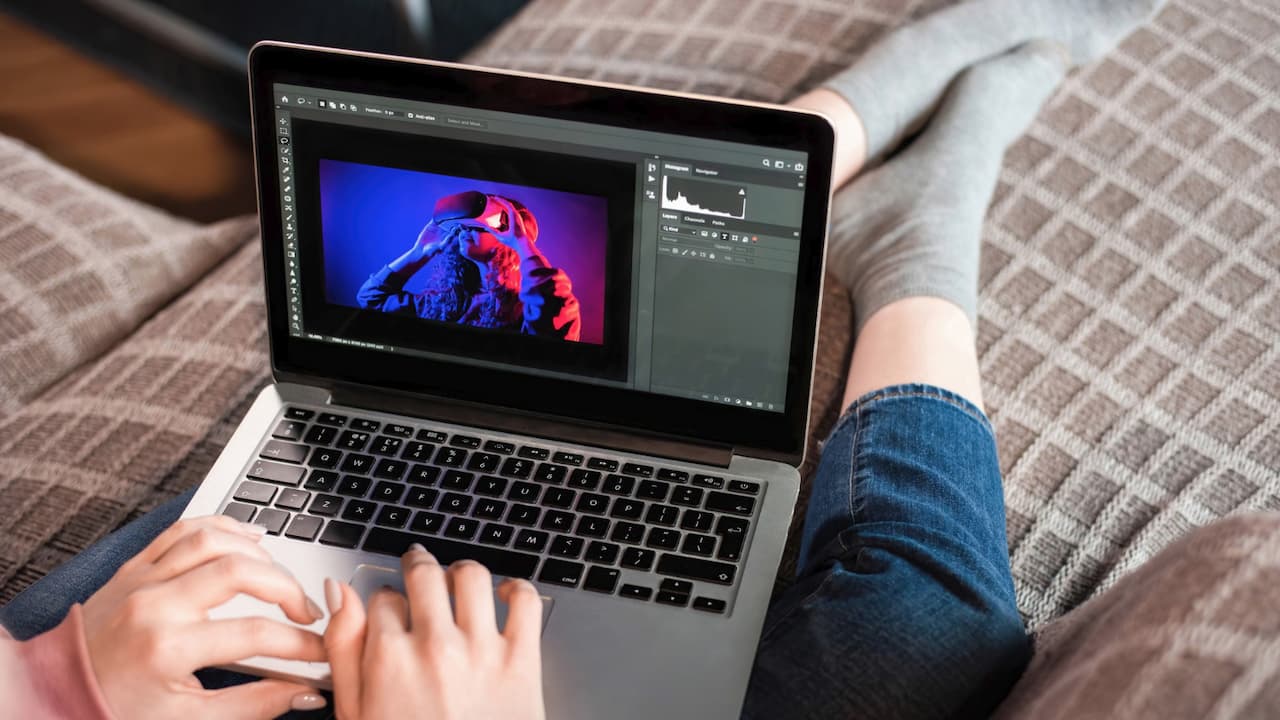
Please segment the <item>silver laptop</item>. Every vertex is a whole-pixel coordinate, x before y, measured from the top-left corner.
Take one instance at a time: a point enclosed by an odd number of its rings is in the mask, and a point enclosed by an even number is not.
[[[833,132],[825,118],[794,109],[304,46],[263,43],[250,53],[250,81],[273,375],[197,492],[184,516],[224,513],[269,528],[262,545],[318,599],[326,576],[349,581],[361,592],[399,583],[398,556],[418,541],[445,563],[473,557],[498,575],[529,578],[543,594],[545,694],[549,718],[735,718],[739,712],[794,507],[806,434],[829,201]],[[328,665],[255,658],[235,668],[328,686]],[[283,614],[243,595],[216,609],[215,617]]]

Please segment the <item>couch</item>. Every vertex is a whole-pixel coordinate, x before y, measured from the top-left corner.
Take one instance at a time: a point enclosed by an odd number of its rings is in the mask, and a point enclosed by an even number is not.
[[[1264,717],[1280,715],[1279,534],[1280,486],[1280,7],[1271,0],[1175,0],[1107,57],[1071,75],[1008,156],[984,232],[978,342],[989,413],[996,428],[1005,477],[1010,557],[1023,618],[1037,638],[1037,659],[1003,711],[1007,716]],[[0,461],[0,603],[88,544],[202,478],[268,373],[259,256],[251,217],[201,227],[141,206],[64,172],[14,140],[0,144]],[[534,0],[471,54],[469,61],[495,66],[769,101],[784,100],[848,63],[881,32],[945,2],[876,0]],[[835,419],[851,337],[850,303],[831,281],[824,300],[807,475],[817,458],[816,444]],[[777,579],[782,588],[794,572],[794,541]]]

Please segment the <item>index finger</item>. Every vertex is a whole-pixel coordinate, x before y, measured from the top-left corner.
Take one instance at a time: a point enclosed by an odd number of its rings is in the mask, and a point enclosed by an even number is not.
[[[178,607],[190,606],[193,601],[200,615],[240,594],[246,594],[281,608],[289,619],[300,624],[309,625],[324,616],[321,610],[305,593],[297,580],[277,565],[237,553],[230,553],[209,561],[161,585],[161,592],[173,595],[171,602]]]

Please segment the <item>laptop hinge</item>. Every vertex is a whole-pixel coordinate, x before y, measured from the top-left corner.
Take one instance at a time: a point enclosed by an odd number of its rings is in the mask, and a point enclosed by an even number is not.
[[[639,453],[699,464],[728,467],[734,451],[729,446],[691,442],[653,433],[507,408],[497,409],[476,403],[418,395],[397,393],[393,394],[371,388],[344,385],[331,388],[331,403],[336,404],[460,424],[565,442],[598,446],[612,450]]]

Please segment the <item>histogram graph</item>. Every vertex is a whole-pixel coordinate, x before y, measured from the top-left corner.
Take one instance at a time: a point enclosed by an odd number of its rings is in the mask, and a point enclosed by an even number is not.
[[[744,186],[704,181],[664,174],[662,206],[665,209],[707,214],[738,219],[745,219],[747,195]]]

